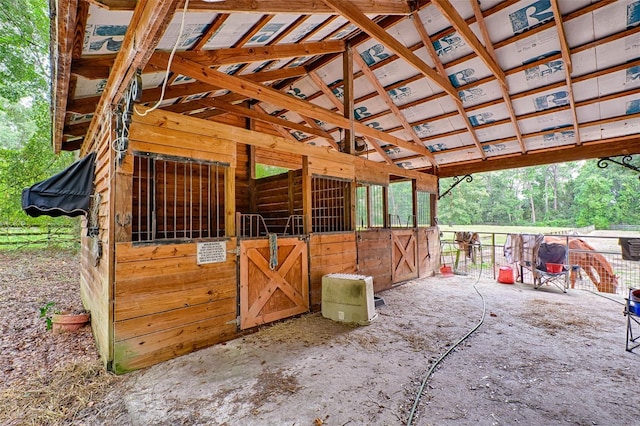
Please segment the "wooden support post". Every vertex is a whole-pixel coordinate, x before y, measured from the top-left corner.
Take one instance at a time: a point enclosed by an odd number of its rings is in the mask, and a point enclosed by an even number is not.
[[[122,164],[114,173],[115,179],[115,184],[112,188],[114,189],[114,210],[115,214],[114,219],[114,234],[115,242],[128,242],[132,241],[132,205],[133,167],[134,159],[133,155],[127,155]]]
[[[437,225],[436,221],[437,219],[437,194],[430,194],[430,222],[431,226],[435,226]]]
[[[309,161],[307,156],[303,156],[302,181],[303,212],[303,221],[304,233],[308,234],[312,233],[312,177],[309,168]]]
[[[412,192],[411,190],[412,198],[412,204],[413,228],[417,228],[418,224],[418,202],[417,183],[415,179],[412,179]]]
[[[224,172],[225,182],[225,234],[229,237],[236,236],[236,205],[235,177],[236,167],[226,167]]]
[[[248,148],[249,159],[248,164],[249,169],[248,174],[249,182],[248,184],[249,188],[249,192],[248,196],[249,200],[249,213],[254,213],[257,211],[256,188],[256,160],[255,162],[256,154],[256,147],[251,144]]]
[[[355,137],[353,129],[354,111],[353,71],[353,51],[350,45],[347,45],[344,53],[343,54],[343,85],[344,95],[343,99],[344,105],[344,117],[349,119],[351,124],[349,129],[345,129],[344,146],[344,152],[348,154],[355,154]]]
[[[384,185],[383,190],[383,226],[387,229],[391,227],[389,215],[388,197],[389,187]]]
[[[357,228],[356,219],[356,183],[357,182],[353,181],[348,184],[350,188],[346,192],[347,199],[345,201],[345,205],[346,209],[345,216],[346,223],[345,230],[354,230]]]
[[[291,217],[295,212],[295,195],[294,190],[295,178],[295,174],[296,174],[294,170],[290,170],[288,173],[288,213]]]
[[[248,151],[249,158],[248,165],[249,169],[248,172],[249,184],[248,182],[249,190],[249,205],[250,213],[255,213],[257,208],[256,203],[255,187],[256,171],[256,147],[252,145],[248,145]],[[255,126],[254,120],[248,117],[246,119],[246,128],[249,130],[254,130]],[[247,102],[247,107],[252,110],[252,105]]]

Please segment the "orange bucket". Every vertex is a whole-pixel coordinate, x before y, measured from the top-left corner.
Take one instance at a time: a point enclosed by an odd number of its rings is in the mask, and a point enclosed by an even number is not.
[[[504,284],[513,284],[514,282],[514,277],[513,270],[511,267],[507,266],[502,266],[499,270],[498,280],[497,281]]]
[[[450,277],[454,275],[451,267],[449,266],[444,265],[440,267],[440,270],[441,276],[446,277]]]
[[[552,273],[561,273],[562,271],[562,264],[548,263],[546,263],[546,266],[547,272]]]

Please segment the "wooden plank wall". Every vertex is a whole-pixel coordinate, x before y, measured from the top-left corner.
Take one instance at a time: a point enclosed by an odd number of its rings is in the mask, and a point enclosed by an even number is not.
[[[251,212],[250,203],[250,199],[252,191],[250,188],[251,175],[250,174],[250,145],[237,144],[237,165],[235,173],[236,197],[236,211],[244,213],[248,213]]]
[[[302,197],[302,170],[295,170],[287,173],[263,178],[254,181],[255,189],[253,195],[255,198],[255,212],[261,214],[265,220],[270,232],[283,233],[289,216],[303,214]]]
[[[116,280],[114,314],[114,335],[115,345],[113,369],[117,374],[158,363],[231,338],[236,336],[237,295],[236,272],[236,257],[229,252],[226,262],[196,265],[196,243],[187,243],[156,246],[134,246],[130,243],[117,243],[116,248]],[[232,239],[226,242],[228,251],[236,247],[236,239]]]
[[[324,234],[312,234],[310,237],[310,282],[311,290],[310,292],[311,310],[316,311],[320,310],[321,300],[322,276],[332,273],[356,273],[357,254],[356,243],[356,236],[354,232],[344,232],[346,233]]]
[[[105,117],[94,141],[82,150],[81,155],[84,156],[93,151],[97,151],[95,174],[95,193],[100,195],[101,201],[98,211],[99,236],[95,238],[87,238],[87,218],[83,219],[81,234],[81,258],[80,293],[85,309],[91,312],[91,325],[99,355],[106,366],[111,360],[111,328],[112,312],[110,308],[112,297],[112,289],[110,283],[110,276],[113,254],[110,248],[110,243],[112,239],[113,223],[112,205],[110,201],[111,191],[112,163],[111,136],[108,132],[108,117]],[[100,257],[96,256],[98,243],[101,247],[102,253]]]
[[[236,336],[237,297],[236,262],[235,254],[228,253],[226,262],[196,265],[197,244],[193,242],[149,244],[132,244],[130,226],[128,232],[121,232],[119,224],[115,246],[113,289],[113,371],[121,373],[167,360]],[[140,151],[189,158],[229,163],[227,178],[236,179],[236,143],[216,139],[207,128],[207,122],[179,115],[165,116],[163,112],[155,112],[146,116],[135,115],[130,130],[130,151]],[[114,205],[121,218],[131,214],[132,202],[131,186],[133,166],[130,154],[119,168],[121,177],[118,181],[118,192]],[[235,213],[235,185],[228,186],[232,198],[225,201],[225,216],[233,218]],[[226,240],[227,251],[236,248],[236,238]],[[241,153],[241,158],[248,158],[246,153]]]
[[[440,248],[439,231],[437,227],[428,227],[426,228],[418,228],[418,263],[419,277],[421,278],[433,276],[438,270],[440,263]]]
[[[374,292],[378,292],[392,287],[391,237],[391,229],[375,229],[375,230],[357,231],[357,245],[358,273],[363,275],[372,276],[374,284]]]

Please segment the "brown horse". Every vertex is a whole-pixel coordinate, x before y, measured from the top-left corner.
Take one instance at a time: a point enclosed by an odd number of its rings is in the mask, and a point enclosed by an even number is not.
[[[473,246],[479,246],[480,242],[479,233],[463,232],[455,232],[455,240],[458,244],[459,249],[463,250],[465,253],[467,258],[470,258],[475,264],[475,254],[473,250]]]
[[[579,266],[589,277],[592,282],[600,292],[616,293],[618,282],[617,277],[608,261],[600,253],[595,253],[595,249],[583,240],[578,238],[569,238],[569,263],[573,266]],[[564,237],[545,236],[545,242],[566,245],[568,239]],[[570,277],[571,279],[571,288],[574,288],[578,271],[572,268]]]

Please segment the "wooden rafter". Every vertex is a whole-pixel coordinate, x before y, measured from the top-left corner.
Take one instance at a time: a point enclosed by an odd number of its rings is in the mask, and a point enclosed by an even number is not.
[[[404,129],[413,140],[417,144],[423,145],[423,143],[403,114],[395,104],[387,92],[377,79],[360,55],[355,55],[354,59],[368,80],[374,87],[380,96],[389,108],[390,110],[400,122]],[[434,167],[438,166],[435,158],[432,154],[427,157]]]
[[[106,115],[111,105],[118,102],[130,81],[134,76],[137,69],[143,68],[156,46],[159,42],[162,34],[172,18],[179,0],[141,0],[137,5],[106,85],[99,102],[93,119],[85,137],[85,141],[92,141],[99,124],[100,118]]]
[[[274,130],[284,138],[289,141],[299,144],[300,143],[285,127],[275,123],[269,123]],[[257,104],[252,107],[259,113],[266,115],[270,115],[262,108]],[[281,120],[284,121],[286,120]]]
[[[242,106],[219,101],[214,98],[205,98],[196,102],[200,105],[224,110],[236,115],[268,123],[277,125],[281,127],[300,131],[323,138],[327,136],[326,132],[294,122],[285,120],[269,114],[259,111],[258,108],[254,109],[246,108]],[[332,146],[337,149],[335,142]]]
[[[320,91],[324,94],[340,113],[344,113],[344,105],[340,102],[329,88],[315,71],[309,72],[309,76],[314,83]],[[393,161],[386,152],[380,145],[378,142],[369,137],[365,137],[365,141],[374,148],[377,153],[381,155],[385,162],[389,164],[393,164]]]
[[[202,50],[216,31],[218,31],[229,17],[229,14],[224,13],[216,16],[216,18],[210,24],[206,29],[202,35],[194,45],[192,50],[197,51]]]
[[[440,75],[408,48],[390,35],[380,26],[369,19],[363,12],[358,9],[350,2],[342,0],[321,0],[340,14],[375,39],[386,46],[392,51],[435,83],[453,98],[457,98],[457,93],[445,78]]]
[[[344,51],[344,42],[337,40],[331,41],[289,44],[270,46],[260,46],[209,50],[203,51],[194,51],[177,52],[176,56],[185,58],[207,66],[220,66],[248,62],[254,62],[304,56],[313,56]],[[115,59],[115,55],[103,55],[94,58],[80,59],[73,62],[72,72],[90,79],[107,78]],[[153,54],[148,62],[152,65],[157,62]],[[144,71],[159,71],[155,69],[147,69]]]
[[[446,72],[443,65],[438,56],[432,43],[431,43],[425,28],[419,16],[415,13],[413,22],[416,29],[422,38],[426,48],[440,75],[445,76]],[[471,137],[482,159],[486,159],[486,155],[479,141],[471,123],[469,120],[461,101],[456,92],[455,103],[457,109],[465,124],[465,126]],[[447,81],[452,90],[456,91],[448,80]]]
[[[505,75],[504,84],[500,85],[503,100],[505,104],[519,144],[521,153],[526,153],[527,149],[519,127],[518,122],[509,93],[509,89]],[[482,37],[488,53],[497,65],[495,50],[493,48],[482,12],[478,3],[474,0],[469,0],[473,9],[476,20],[480,29]]]
[[[241,47],[200,51],[193,51],[177,53],[177,56],[192,60],[202,65],[214,66],[218,66],[248,62],[255,62],[305,56],[323,55],[329,53],[343,52],[345,48],[343,41],[339,40],[326,41],[264,46]]]
[[[567,86],[569,100],[573,122],[576,144],[580,146],[581,142],[579,124],[577,116],[571,78],[572,70],[572,66],[570,49],[565,35],[563,19],[556,0],[551,0],[551,2],[553,13],[561,49],[563,60],[565,64],[565,78]]]
[[[302,14],[329,14],[333,10],[316,0],[277,1],[269,0],[240,0],[216,2],[208,2],[201,0],[190,0],[189,10],[207,11],[225,13],[247,13],[245,12],[272,14],[281,13],[290,13],[294,12]],[[390,15],[406,15],[411,12],[411,8],[407,1],[389,0],[377,0],[373,2],[369,0],[351,0],[357,8],[371,14]],[[111,10],[133,10],[139,0],[101,0],[102,5]]]
[[[306,115],[319,120],[331,123],[343,128],[349,128],[350,124],[349,120],[331,111],[306,101],[289,96],[276,90],[253,82],[247,79],[222,73],[202,66],[192,61],[182,58],[175,58],[171,66],[172,70],[204,82],[223,87],[245,96],[282,107],[286,107],[302,115]],[[411,151],[425,154],[430,153],[426,148],[398,138],[360,123],[356,122],[353,129],[363,135],[368,136],[402,147]],[[165,54],[167,63],[169,54]]]
[[[221,89],[221,87],[213,86],[209,84],[196,82],[185,84],[179,84],[167,87],[165,94],[165,99],[180,98]],[[303,67],[295,67],[293,68],[279,69],[246,75],[242,77],[255,82],[265,82],[274,81],[307,74]],[[68,111],[80,114],[87,114],[95,111],[96,106],[100,99],[100,96],[78,99],[71,102],[67,109]],[[159,88],[147,89],[143,91],[141,103],[156,102],[160,97],[162,89],[158,87]],[[238,101],[244,98],[240,97],[233,101]],[[184,111],[188,111],[188,106]]]
[[[640,137],[623,137],[589,142],[585,142],[580,146],[573,146],[556,149],[547,149],[532,151],[524,155],[519,154],[506,156],[492,157],[483,162],[477,161],[471,161],[464,163],[445,164],[440,166],[439,173],[440,178],[458,176],[473,173],[493,171],[537,165],[549,164],[551,161],[556,163],[583,160],[607,156],[611,156],[635,154],[640,154]]]
[[[56,43],[56,65],[52,77],[54,98],[53,135],[53,146],[56,153],[60,152],[62,145],[62,140],[66,111],[67,100],[70,94],[69,88],[73,50],[73,44],[76,25],[75,26],[77,16],[78,0],[63,0],[58,2],[58,9],[56,14],[57,40],[52,40],[52,43]]]
[[[505,74],[498,64],[494,57],[491,56],[483,44],[479,40],[461,16],[448,0],[432,0],[432,4],[445,16],[456,30],[484,63],[503,87],[507,88]],[[417,13],[412,16],[417,16]]]

